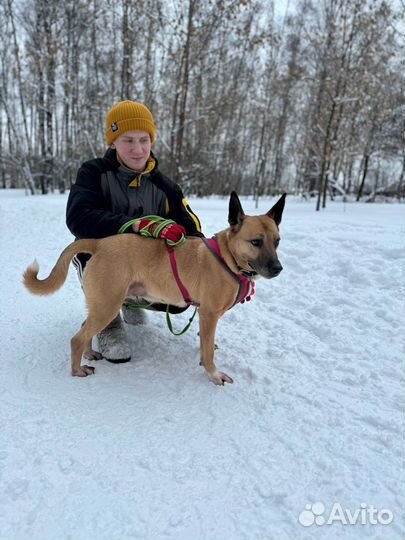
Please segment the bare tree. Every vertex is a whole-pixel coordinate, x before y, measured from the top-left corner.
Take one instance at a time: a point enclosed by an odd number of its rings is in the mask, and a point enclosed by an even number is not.
[[[107,108],[120,99],[142,100],[151,108],[158,125],[157,152],[166,172],[180,182],[186,192],[227,194],[232,189],[258,197],[284,190],[316,196],[318,210],[326,205],[327,196],[361,197],[388,187],[393,181],[386,172],[388,163],[393,173],[396,193],[400,198],[405,174],[404,142],[398,134],[397,118],[403,104],[403,64],[397,51],[404,49],[405,35],[396,17],[401,7],[386,0],[297,0],[296,9],[281,19],[275,13],[272,0],[194,0],[166,2],[162,0],[91,0],[56,2],[52,0],[4,0],[0,5],[0,63],[2,74],[0,85],[0,186],[24,186],[34,192],[69,188],[82,161],[105,153],[104,119]]]

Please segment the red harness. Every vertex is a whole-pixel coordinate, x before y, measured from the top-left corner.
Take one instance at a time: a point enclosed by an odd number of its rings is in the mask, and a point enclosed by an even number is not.
[[[199,305],[193,301],[187,289],[182,282],[179,275],[175,255],[175,248],[166,244],[167,249],[174,277],[183,297],[183,298],[187,305]]]
[[[240,302],[250,301],[255,292],[255,286],[254,281],[243,275],[232,271],[226,263],[220,251],[216,237],[209,238],[211,239],[201,238],[207,247],[228,273],[238,282],[239,286],[238,293],[234,302],[230,309]],[[168,252],[173,274],[184,300],[187,305],[199,305],[193,301],[187,289],[182,282],[179,275],[175,255],[175,248],[170,246],[166,246]]]

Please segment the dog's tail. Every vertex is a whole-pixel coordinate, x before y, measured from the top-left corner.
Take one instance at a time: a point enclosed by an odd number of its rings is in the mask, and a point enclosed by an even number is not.
[[[38,295],[47,295],[56,292],[65,282],[71,260],[76,253],[86,253],[93,254],[96,250],[99,240],[95,239],[83,239],[74,242],[67,246],[61,254],[53,269],[47,278],[41,280],[37,278],[39,270],[39,266],[36,260],[26,269],[23,275],[23,285],[32,293]]]

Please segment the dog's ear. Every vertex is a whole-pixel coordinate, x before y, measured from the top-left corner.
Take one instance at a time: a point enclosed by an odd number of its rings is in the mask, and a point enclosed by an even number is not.
[[[285,204],[286,193],[284,193],[271,209],[268,211],[267,215],[273,219],[276,223],[278,226],[281,222],[282,216]]]
[[[245,215],[243,210],[238,196],[236,192],[232,191],[230,196],[229,207],[228,222],[231,227],[235,227],[241,224]]]

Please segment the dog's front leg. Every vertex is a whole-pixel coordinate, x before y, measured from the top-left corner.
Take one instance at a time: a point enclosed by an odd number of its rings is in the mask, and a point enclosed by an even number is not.
[[[227,374],[218,370],[215,364],[214,358],[215,348],[215,335],[217,323],[219,319],[218,314],[205,310],[200,307],[199,312],[200,334],[200,344],[201,362],[205,369],[210,380],[218,385],[224,385],[225,382],[232,383],[234,382]]]

